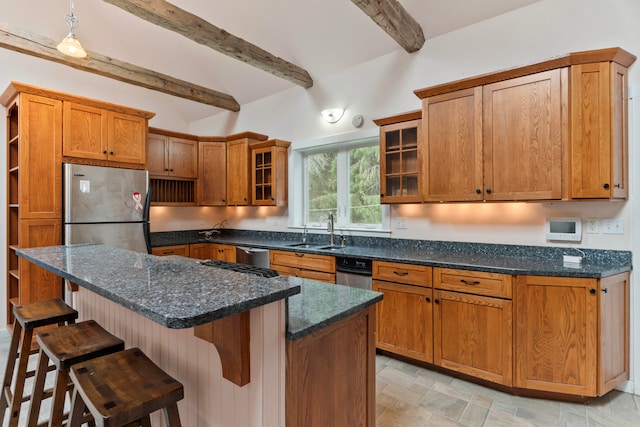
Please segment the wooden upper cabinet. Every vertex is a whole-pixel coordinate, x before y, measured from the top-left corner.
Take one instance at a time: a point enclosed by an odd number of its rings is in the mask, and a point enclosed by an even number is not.
[[[422,161],[422,188],[424,201],[470,201],[483,199],[482,117],[482,87],[477,87],[435,96],[423,99],[423,148],[420,154]]]
[[[627,68],[613,62],[576,65],[571,67],[571,109],[570,124],[572,137],[570,146],[571,158],[571,197],[579,199],[608,198],[626,198],[628,194],[628,153]]]
[[[252,205],[278,206],[287,206],[288,168],[288,148],[291,142],[273,139],[263,142],[251,143],[252,169]]]
[[[414,203],[422,201],[422,195],[420,190],[421,176],[420,158],[418,154],[420,149],[422,128],[421,111],[414,111],[387,118],[374,120],[376,124],[380,126],[380,179],[381,203]]]
[[[227,205],[248,205],[251,203],[250,190],[251,183],[249,174],[250,162],[250,151],[249,144],[250,142],[248,138],[237,139],[227,142]]]
[[[63,146],[63,155],[67,157],[144,165],[146,161],[146,144],[147,118],[113,111],[98,107],[70,101],[64,101],[63,127],[64,131]]]
[[[63,115],[64,119],[63,128],[64,136],[63,155],[65,156],[104,160],[107,156],[105,145],[107,140],[107,127],[108,123],[106,111],[102,109],[72,102],[65,102],[63,107],[64,111]]]
[[[110,111],[108,113],[108,136],[107,141],[108,159],[114,161],[118,162],[142,164],[146,164],[146,146],[147,122],[146,118]]]
[[[566,81],[566,69],[557,69],[486,85],[483,89],[483,118],[484,180],[484,199],[489,200],[547,200],[560,199],[562,195],[562,163],[563,141],[567,138],[562,116],[567,110],[567,100],[560,81]]]
[[[19,104],[18,179],[14,184],[17,191],[19,219],[30,218],[61,218],[62,212],[62,170],[61,166],[62,156],[62,123],[63,109],[61,101],[31,94],[21,94],[19,98]]]
[[[157,129],[152,129],[147,138],[149,157],[148,163],[149,175],[154,176],[193,179],[197,178],[198,174],[198,141],[182,134],[177,134],[167,131],[161,131]]]
[[[222,141],[200,141],[198,158],[199,162],[198,173],[198,194],[197,201],[199,205],[224,206],[228,203],[226,201],[227,187],[226,183],[227,175],[227,169],[226,142]]]

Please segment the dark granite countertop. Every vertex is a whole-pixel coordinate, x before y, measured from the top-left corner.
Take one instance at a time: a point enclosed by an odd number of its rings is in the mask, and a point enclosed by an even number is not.
[[[581,255],[574,248],[549,246],[548,247],[424,241],[395,239],[348,237],[347,244],[344,248],[333,250],[321,249],[328,244],[328,235],[309,235],[308,241],[318,246],[303,248],[290,246],[301,241],[301,234],[236,230],[225,230],[221,235],[215,235],[209,241],[196,231],[152,233],[152,246],[165,246],[208,242],[251,247],[323,254],[327,255],[359,257],[370,259],[432,266],[517,275],[526,275],[599,278],[631,270],[631,251],[625,251],[582,249],[584,260],[580,268],[564,267],[561,255]]]
[[[201,265],[194,259],[175,256],[160,257],[99,245],[70,245],[16,250],[20,256],[168,328],[188,328],[266,304],[287,297],[286,338],[293,340],[301,338],[347,317],[381,300],[381,293],[287,276],[265,278]]]

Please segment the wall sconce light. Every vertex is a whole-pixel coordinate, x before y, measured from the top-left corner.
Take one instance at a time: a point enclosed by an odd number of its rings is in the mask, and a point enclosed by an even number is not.
[[[345,110],[341,108],[335,108],[331,109],[326,109],[321,111],[321,113],[324,119],[329,123],[335,123],[339,121],[342,117],[344,113]]]
[[[65,17],[70,29],[68,35],[64,38],[62,42],[57,45],[57,50],[66,55],[77,58],[85,58],[87,54],[80,42],[75,36],[74,30],[78,25],[78,20],[74,14],[74,1],[70,0],[70,14]]]

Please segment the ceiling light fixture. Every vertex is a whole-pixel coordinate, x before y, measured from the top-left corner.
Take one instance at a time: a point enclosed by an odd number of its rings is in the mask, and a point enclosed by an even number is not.
[[[88,55],[79,41],[75,36],[74,31],[78,26],[78,20],[74,14],[74,0],[70,0],[70,13],[65,17],[70,29],[68,34],[57,46],[57,50],[66,55],[76,58],[84,58]]]
[[[339,121],[342,117],[344,113],[344,109],[340,108],[334,108],[332,109],[326,109],[321,111],[321,113],[323,117],[327,122],[331,123],[335,123]]]

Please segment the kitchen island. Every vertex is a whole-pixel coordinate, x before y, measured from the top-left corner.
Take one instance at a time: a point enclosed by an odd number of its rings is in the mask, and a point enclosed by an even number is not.
[[[342,361],[329,359],[349,350],[351,343],[343,340],[360,336],[348,369],[360,369],[347,375],[367,379],[356,383],[367,386],[352,398],[361,402],[363,425],[374,425],[375,348],[373,340],[374,304],[382,298],[378,293],[283,276],[266,278],[200,265],[195,260],[179,257],[159,257],[96,245],[70,245],[16,250],[20,256],[80,286],[72,298],[81,320],[94,319],[112,333],[122,338],[128,347],[140,347],[153,361],[185,385],[185,399],[178,404],[184,426],[285,426],[290,413],[313,413],[315,409],[284,403],[289,381],[286,377],[288,353],[293,358],[307,342],[323,343],[322,337],[338,337],[333,342],[342,353],[334,353],[327,347],[322,354],[326,363],[340,366]],[[312,389],[325,390],[326,396],[335,393],[330,382],[311,383],[297,379],[297,393]],[[352,322],[361,327],[354,332],[349,326]],[[332,407],[325,407],[325,412],[331,416]],[[340,377],[342,381],[350,382],[350,377]]]

